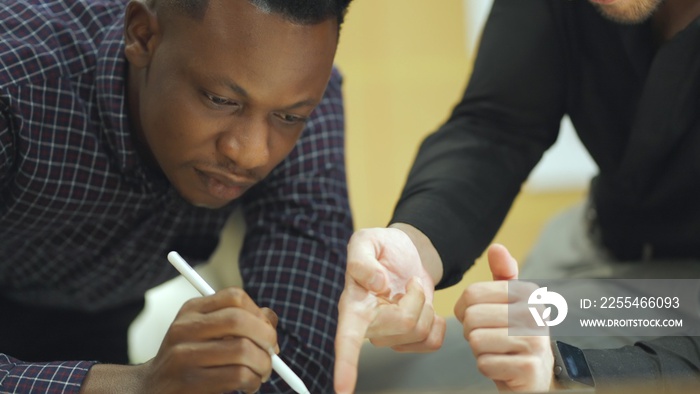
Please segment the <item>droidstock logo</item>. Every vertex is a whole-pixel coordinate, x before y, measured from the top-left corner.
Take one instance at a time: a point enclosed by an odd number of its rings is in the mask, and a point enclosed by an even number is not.
[[[566,300],[558,293],[551,291],[547,291],[547,287],[540,287],[531,294],[528,300],[529,309],[537,325],[541,327],[548,326],[555,326],[561,323],[565,318],[568,312],[568,306]],[[552,305],[557,308],[557,316],[553,321],[546,320],[551,316],[552,306],[547,306],[542,312],[541,316],[536,305]]]

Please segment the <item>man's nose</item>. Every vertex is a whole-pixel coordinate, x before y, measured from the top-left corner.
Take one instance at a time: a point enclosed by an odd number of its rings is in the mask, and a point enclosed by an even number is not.
[[[247,170],[253,170],[257,168],[265,166],[269,161],[270,157],[270,126],[267,118],[248,116],[236,119],[220,136],[217,145],[218,150],[235,164],[239,168]]]

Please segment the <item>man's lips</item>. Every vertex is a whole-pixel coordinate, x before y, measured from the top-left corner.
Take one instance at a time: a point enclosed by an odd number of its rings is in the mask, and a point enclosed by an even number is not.
[[[206,170],[203,170],[195,168],[195,171],[202,181],[207,190],[207,193],[221,200],[232,200],[241,196],[245,190],[252,186],[255,182],[245,179],[240,179],[230,175],[218,172]]]
[[[228,187],[247,187],[251,186],[255,182],[250,180],[233,176],[232,175],[219,172],[204,170],[196,169],[200,172],[205,176],[210,177],[227,186]]]

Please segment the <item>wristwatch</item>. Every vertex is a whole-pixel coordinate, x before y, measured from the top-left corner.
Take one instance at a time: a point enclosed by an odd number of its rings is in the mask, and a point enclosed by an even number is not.
[[[595,383],[583,351],[577,347],[556,340],[552,340],[552,349],[554,356],[554,376],[558,383],[566,388],[590,388],[595,387]]]

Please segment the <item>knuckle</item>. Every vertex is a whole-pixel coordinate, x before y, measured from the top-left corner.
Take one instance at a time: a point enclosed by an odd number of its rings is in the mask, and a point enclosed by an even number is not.
[[[481,348],[484,341],[483,330],[476,329],[465,333],[465,338],[469,343],[472,348],[479,353]]]
[[[432,352],[432,351],[436,351],[442,347],[443,340],[441,336],[437,338],[429,338],[429,340],[425,342],[427,349]]]
[[[469,285],[462,291],[461,298],[466,301],[467,300],[468,300],[471,294],[471,289],[473,285]]]
[[[462,322],[465,329],[471,331],[478,323],[478,319],[475,312],[475,308],[473,306],[467,307],[464,312],[464,316]]]
[[[169,330],[170,333],[175,334],[180,332],[181,331],[185,330],[184,326],[187,324],[181,319],[175,319],[171,324]]]
[[[273,326],[277,325],[279,319],[277,315],[272,309],[265,307],[261,309],[264,315]]]
[[[244,347],[245,351],[249,354],[255,354],[253,353],[258,352],[262,351],[261,349],[252,339],[248,338],[244,338],[242,342],[244,343]]]
[[[481,283],[477,282],[470,285],[465,288],[462,294],[462,298],[466,301],[469,302],[473,301],[482,291],[481,286],[482,288]]]
[[[479,335],[479,330],[471,330],[465,333],[465,339],[471,343],[474,342],[479,342],[480,334]]]
[[[539,358],[533,355],[529,355],[531,356],[523,357],[522,360],[518,365],[518,369],[528,376],[534,376],[534,373],[537,372],[537,367],[539,363]]]
[[[250,339],[243,337],[239,337],[241,338],[235,338],[232,343],[232,347],[235,349],[235,353],[240,354],[246,354],[252,350],[254,345]]]
[[[166,336],[169,340],[177,342],[183,338],[187,337],[191,331],[192,323],[181,319],[176,319],[170,326],[169,330],[166,334]]]
[[[184,343],[179,343],[171,347],[170,352],[170,356],[173,361],[179,364],[182,364],[192,360],[195,354],[195,350],[191,345]]]
[[[477,357],[476,362],[477,368],[481,374],[482,373],[485,376],[489,377],[490,371],[490,367],[489,369],[490,363],[487,357]]]
[[[409,314],[405,313],[403,313],[399,316],[398,321],[399,325],[409,332],[415,331],[416,327],[418,323],[417,319]]]
[[[240,326],[243,321],[244,317],[240,316],[242,311],[236,308],[232,308],[220,313],[220,318],[223,324],[229,328],[233,332],[237,332],[237,328]]]
[[[511,347],[513,348],[513,352],[517,353],[518,354],[528,354],[531,352],[532,348],[527,340],[521,340],[519,341],[511,341]]]
[[[349,250],[355,246],[355,245],[362,244],[366,242],[371,240],[371,231],[368,229],[361,229],[354,232],[351,236],[348,242],[348,248]],[[348,259],[347,265],[349,266],[354,263],[357,264],[357,262]]]
[[[240,288],[236,287],[230,287],[220,291],[226,302],[234,306],[238,306],[242,305],[246,296],[245,291]]]
[[[472,330],[467,327],[468,326],[463,326],[463,335],[464,339],[471,343],[470,340],[470,335]]]
[[[370,238],[373,232],[372,230],[367,228],[363,228],[354,232],[351,237],[351,240],[357,240],[355,241],[361,240],[366,238]]]
[[[178,316],[180,316],[192,311],[196,310],[198,304],[199,304],[200,300],[197,298],[193,298],[184,302],[178,314]]]
[[[431,332],[431,328],[428,324],[427,322],[419,322],[415,327],[414,331],[417,337],[420,341],[422,341],[426,340],[429,336]]]
[[[260,387],[262,383],[261,377],[254,373],[250,368],[243,366],[237,366],[233,368],[232,381],[235,383],[224,391],[240,390],[249,393],[255,393]]]

